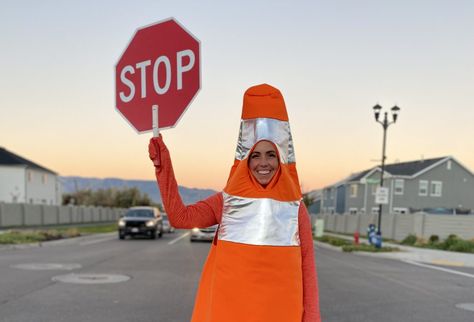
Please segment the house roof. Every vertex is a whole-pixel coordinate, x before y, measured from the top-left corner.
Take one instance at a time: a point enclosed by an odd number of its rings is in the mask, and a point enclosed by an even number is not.
[[[413,176],[425,170],[441,161],[450,158],[448,157],[440,157],[438,158],[426,159],[406,162],[389,164],[385,165],[384,171],[389,174],[393,176]],[[380,171],[380,165],[360,172],[354,176],[349,179],[348,182],[358,181],[365,177],[376,170]]]
[[[28,167],[45,171],[53,174],[57,174],[57,173],[24,158],[9,151],[4,148],[0,147],[0,165],[13,165],[11,166],[22,165]]]
[[[397,175],[412,176],[427,168],[444,159],[447,157],[439,157],[441,158],[436,158],[424,160],[418,160],[409,162],[397,163],[384,166],[386,171],[393,175]]]

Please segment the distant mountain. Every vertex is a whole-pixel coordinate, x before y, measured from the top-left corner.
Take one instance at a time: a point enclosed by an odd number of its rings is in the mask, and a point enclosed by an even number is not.
[[[155,203],[162,203],[158,187],[156,181],[152,180],[127,180],[115,178],[106,178],[102,179],[73,176],[69,176],[65,177],[60,177],[62,184],[62,193],[72,193],[79,190],[89,189],[93,190],[113,188],[128,188],[135,187],[139,189],[142,193],[146,193]],[[191,204],[206,198],[211,195],[216,193],[216,191],[209,189],[188,188],[182,186],[178,186],[178,190],[184,203],[187,204]]]

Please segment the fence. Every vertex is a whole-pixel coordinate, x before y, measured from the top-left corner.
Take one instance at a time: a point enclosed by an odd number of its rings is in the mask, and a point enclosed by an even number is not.
[[[116,208],[96,207],[74,206],[62,206],[40,205],[27,204],[7,203],[0,203],[0,228],[44,226],[51,225],[67,225],[93,223],[101,223],[117,221],[120,216],[124,214],[127,209]]]
[[[442,240],[451,234],[455,234],[461,238],[469,240],[474,238],[474,216],[458,215],[436,215],[421,213],[415,214],[386,214],[382,215],[382,224],[381,229],[383,237],[399,241],[403,240],[407,235],[412,234],[422,238],[427,239],[432,235],[438,235]],[[320,214],[315,217],[324,219],[324,229],[330,231],[352,234],[357,231],[362,235],[366,234],[366,230],[369,224],[373,223],[377,225],[377,215],[353,215],[347,214],[343,215],[335,214]]]

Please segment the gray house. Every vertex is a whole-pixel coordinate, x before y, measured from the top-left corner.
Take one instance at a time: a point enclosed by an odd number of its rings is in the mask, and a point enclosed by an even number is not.
[[[391,164],[385,165],[384,186],[389,189],[389,203],[383,206],[383,213],[401,214],[422,211],[437,213],[463,213],[474,212],[474,174],[451,156],[431,159]],[[380,183],[381,167],[376,167],[357,173],[337,183],[323,188],[321,209],[322,213],[377,214],[379,208],[375,201],[376,190]]]

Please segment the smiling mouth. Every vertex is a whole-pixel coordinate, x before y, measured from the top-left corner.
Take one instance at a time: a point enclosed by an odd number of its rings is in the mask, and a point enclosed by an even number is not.
[[[269,170],[260,170],[256,172],[261,175],[266,175],[270,174],[271,171]]]

